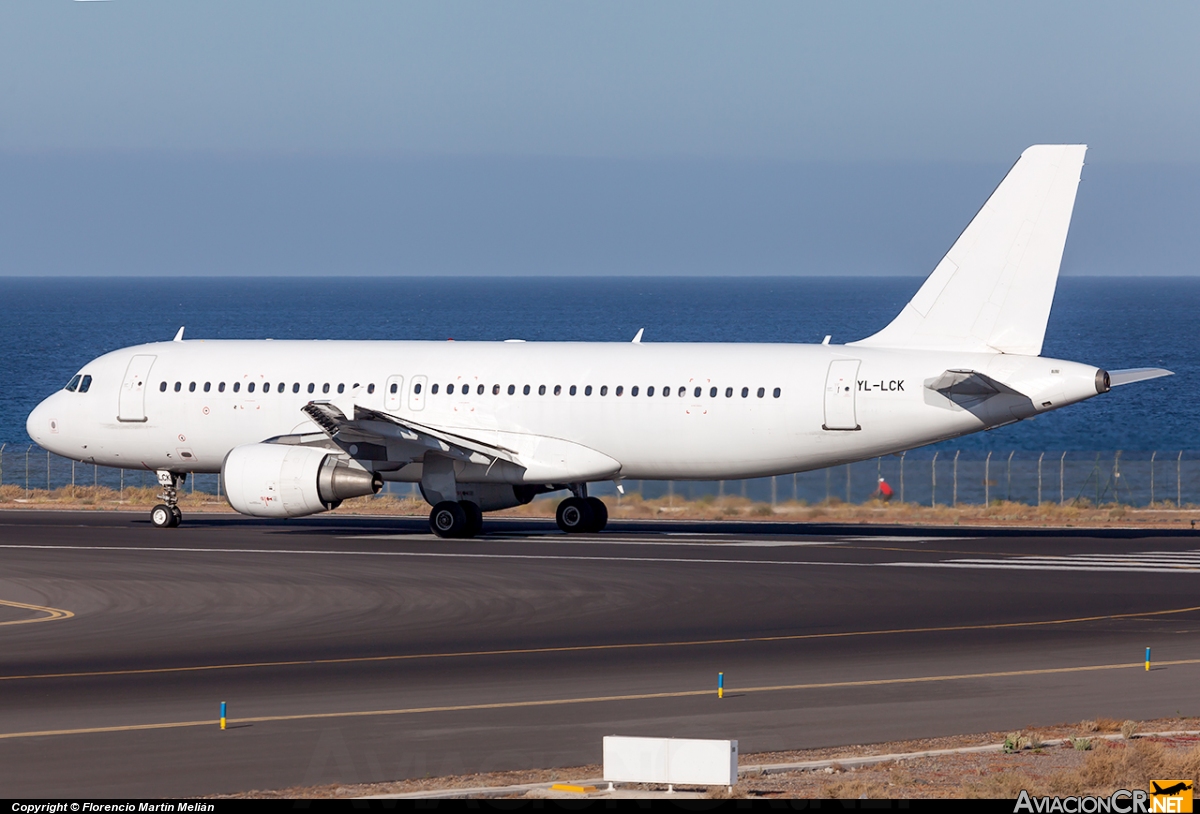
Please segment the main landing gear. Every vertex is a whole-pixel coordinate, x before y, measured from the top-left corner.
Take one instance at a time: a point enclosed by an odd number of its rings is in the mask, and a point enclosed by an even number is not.
[[[441,501],[434,506],[430,514],[429,522],[432,532],[442,538],[460,539],[471,538],[479,534],[482,529],[483,517],[480,507],[474,501]]]
[[[183,481],[186,476],[161,470],[157,473],[159,482],[164,491],[158,496],[165,502],[155,506],[151,511],[151,521],[157,528],[173,528],[179,526],[182,520],[182,513],[178,506],[178,487]]]
[[[586,484],[571,485],[572,496],[562,501],[556,510],[556,521],[559,528],[566,533],[594,533],[604,530],[608,520],[608,512],[606,506],[600,499],[586,496]]]

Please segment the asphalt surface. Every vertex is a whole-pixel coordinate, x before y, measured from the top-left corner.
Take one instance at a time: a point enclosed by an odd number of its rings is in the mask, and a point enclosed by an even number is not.
[[[737,738],[744,753],[1011,729],[1098,717],[1143,718],[1200,713],[1200,534],[1157,532],[991,532],[740,523],[613,523],[605,534],[567,538],[546,521],[488,519],[485,536],[471,541],[437,540],[418,519],[338,517],[266,523],[223,515],[189,516],[178,530],[157,530],[140,514],[9,511],[0,513],[0,786],[3,796],[175,796],[597,763],[604,734]],[[228,702],[228,729],[217,726],[220,701]],[[717,672],[725,673],[726,698],[716,698]],[[1145,647],[1153,647],[1154,670],[1142,669]]]

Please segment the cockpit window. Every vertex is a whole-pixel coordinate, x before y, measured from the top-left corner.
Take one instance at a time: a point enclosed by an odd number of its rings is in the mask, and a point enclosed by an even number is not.
[[[92,376],[88,375],[84,375],[79,385],[78,390],[79,393],[87,393],[92,382]]]
[[[81,379],[81,375],[76,374],[69,382],[65,387],[66,391],[75,392],[79,384]]]

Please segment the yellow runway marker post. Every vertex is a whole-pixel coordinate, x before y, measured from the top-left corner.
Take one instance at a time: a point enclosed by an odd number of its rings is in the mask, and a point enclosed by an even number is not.
[[[1151,648],[1147,646],[1145,653],[1145,670],[1150,672],[1151,666]]]
[[[222,701],[220,705],[220,729],[225,731],[227,722],[226,713],[226,702]]]
[[[718,698],[721,699],[723,698],[724,684],[724,676],[723,672],[719,672],[718,677]]]

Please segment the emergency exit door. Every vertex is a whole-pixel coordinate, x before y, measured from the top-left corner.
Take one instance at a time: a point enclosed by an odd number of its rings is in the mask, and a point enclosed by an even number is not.
[[[824,430],[837,431],[852,431],[861,429],[856,414],[857,371],[860,365],[860,360],[834,360],[829,366],[825,387],[824,410],[825,417]]]

